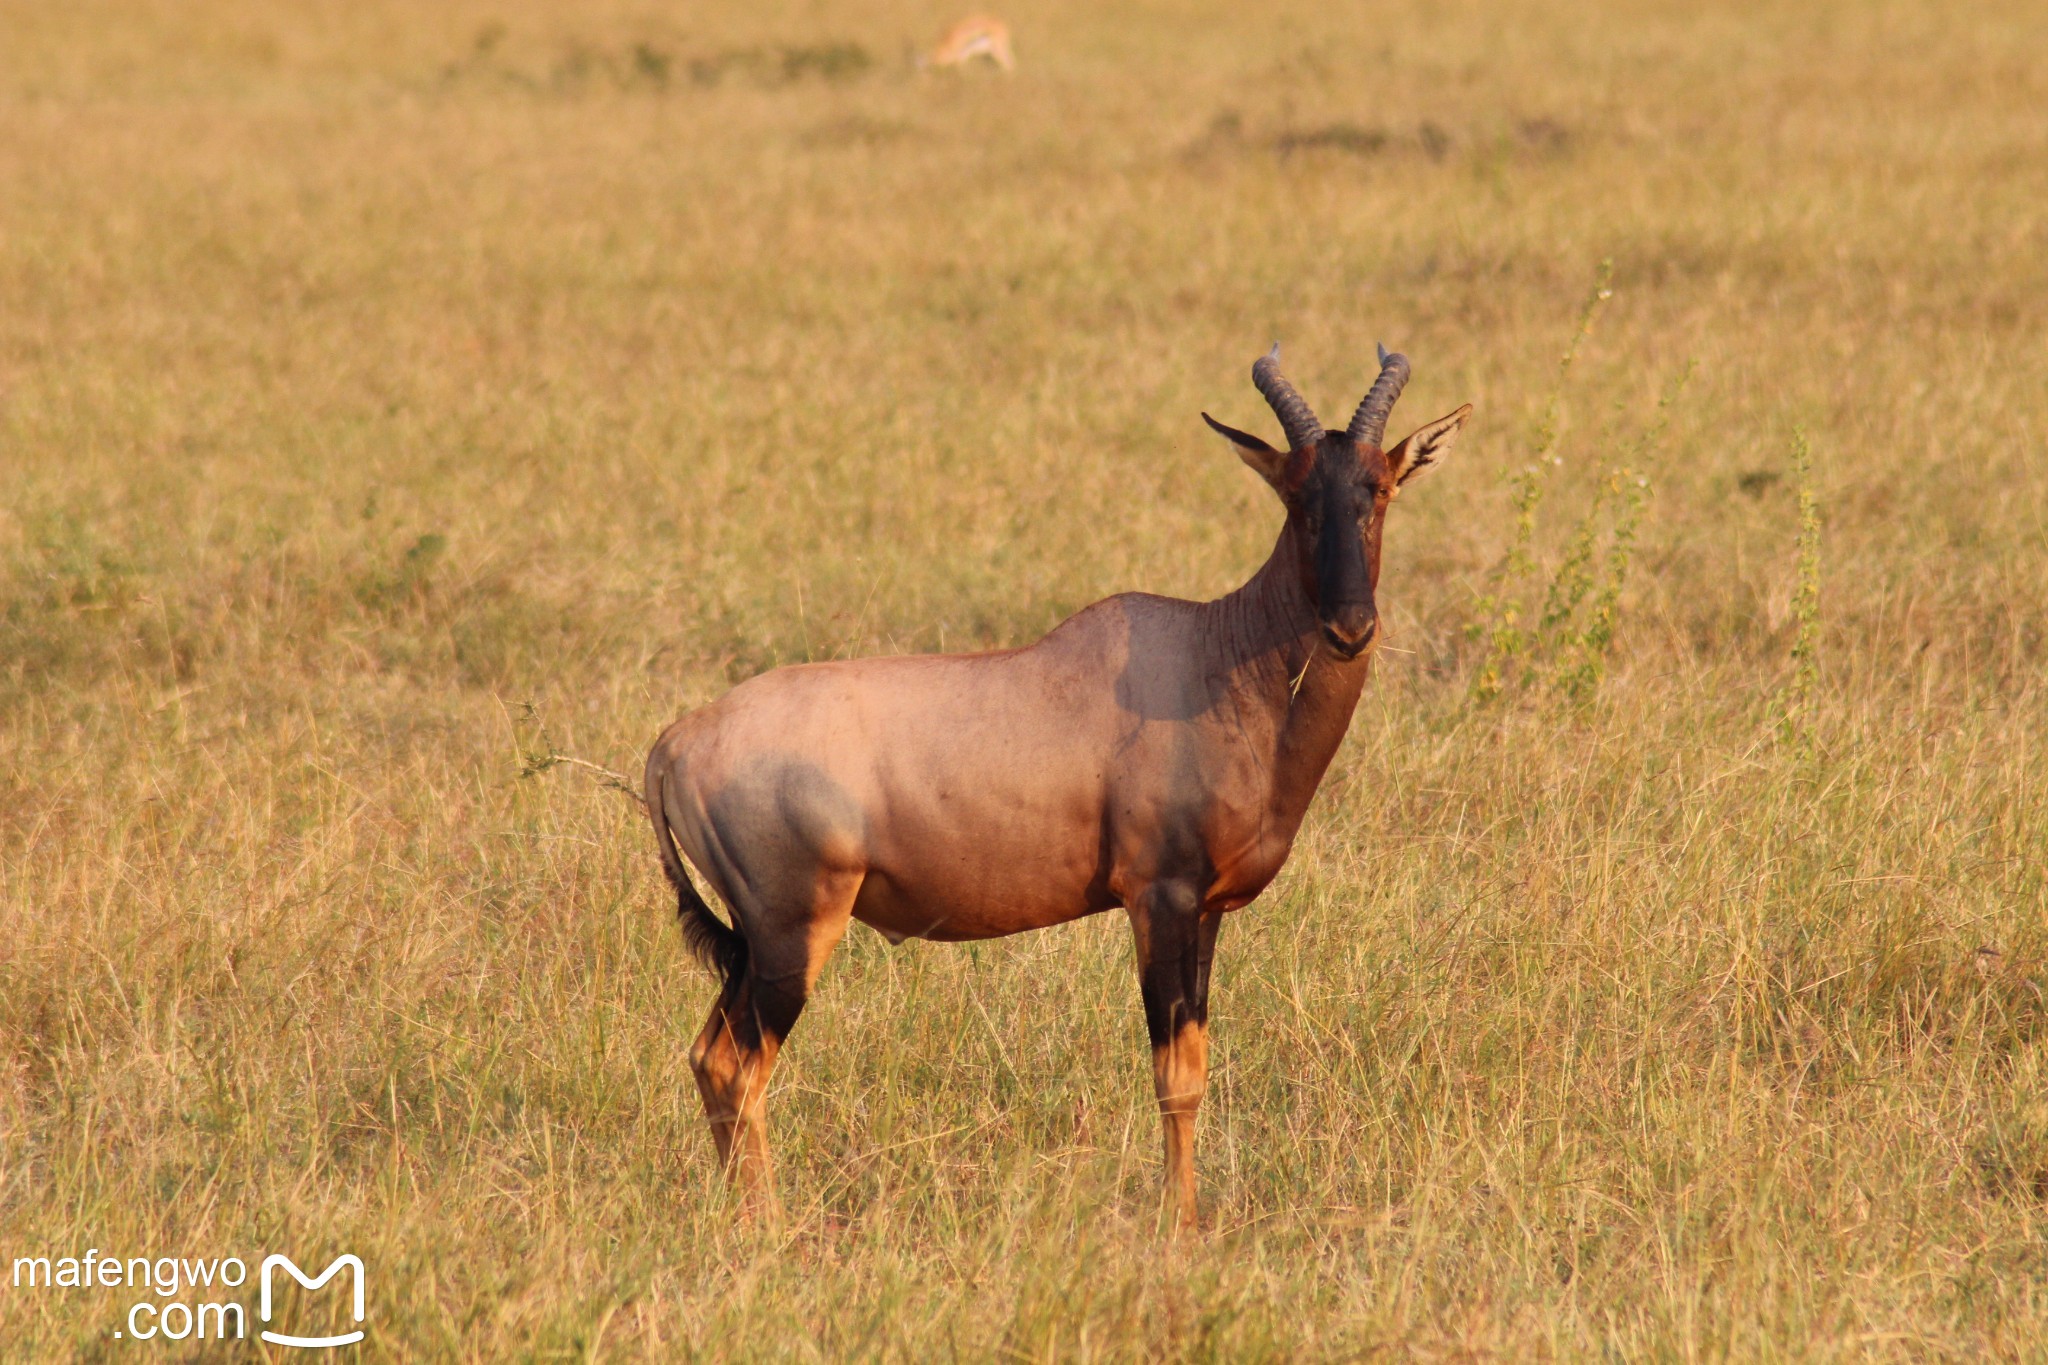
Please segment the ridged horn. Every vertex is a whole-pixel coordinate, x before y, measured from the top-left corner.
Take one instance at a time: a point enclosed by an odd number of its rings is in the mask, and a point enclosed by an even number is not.
[[[1348,434],[1357,442],[1377,448],[1383,446],[1386,425],[1393,405],[1410,377],[1410,366],[1406,357],[1398,353],[1389,353],[1382,343],[1378,348],[1380,374],[1357,408],[1348,426]]]
[[[1270,352],[1255,363],[1252,369],[1253,382],[1277,415],[1292,449],[1312,449],[1321,439],[1324,428],[1310,407],[1278,369],[1280,346],[1276,340]]]

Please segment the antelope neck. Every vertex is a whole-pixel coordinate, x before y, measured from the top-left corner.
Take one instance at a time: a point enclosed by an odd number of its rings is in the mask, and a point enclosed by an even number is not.
[[[1266,562],[1243,587],[1204,606],[1208,616],[1205,643],[1211,654],[1211,675],[1225,679],[1231,702],[1239,711],[1254,710],[1270,717],[1278,740],[1272,775],[1274,805],[1304,809],[1345,733],[1365,682],[1371,650],[1347,662],[1322,647],[1319,620],[1301,579],[1302,530],[1290,516]]]

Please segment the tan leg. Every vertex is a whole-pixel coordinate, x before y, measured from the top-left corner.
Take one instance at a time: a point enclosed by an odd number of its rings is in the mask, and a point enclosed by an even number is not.
[[[803,940],[792,935],[762,952],[723,990],[689,1056],[722,1167],[734,1184],[744,1192],[747,1210],[775,1216],[780,1213],[772,1175],[765,1102],[770,1077],[781,1046],[795,1024],[824,961],[843,934],[847,921],[843,914]],[[762,968],[778,965],[785,969],[771,977]]]
[[[1197,1195],[1194,1161],[1194,1125],[1207,1083],[1207,998],[1210,970],[1221,914],[1196,911],[1192,892],[1157,886],[1135,900],[1131,915],[1137,947],[1156,1093],[1162,1117],[1164,1156],[1163,1214],[1172,1228],[1185,1233],[1196,1227]]]
[[[678,839],[726,906],[731,925],[746,945],[742,964],[724,984],[710,1017],[690,1049],[690,1060],[722,1167],[745,1196],[748,1211],[776,1211],[767,1125],[766,1097],[774,1065],[827,959],[845,933],[866,870],[858,837],[865,817],[857,804],[811,764],[770,762],[731,777],[682,823]]]
[[[748,1206],[774,1207],[772,1168],[766,1136],[765,1094],[781,1038],[761,1025],[751,977],[744,975],[726,987],[691,1050],[690,1059],[722,1169],[746,1193]]]
[[[1168,1043],[1153,1048],[1153,1071],[1162,1120],[1164,1144],[1164,1205],[1168,1219],[1180,1230],[1193,1230],[1197,1215],[1197,1191],[1194,1160],[1194,1136],[1197,1113],[1206,1088],[1207,1054],[1207,1028],[1205,1023],[1184,1022]]]

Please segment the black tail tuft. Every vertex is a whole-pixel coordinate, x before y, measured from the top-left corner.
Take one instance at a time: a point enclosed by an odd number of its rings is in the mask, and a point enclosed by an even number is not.
[[[658,765],[649,772],[647,802],[665,875],[678,893],[678,920],[688,948],[722,982],[730,982],[746,970],[749,954],[748,942],[740,932],[719,918],[698,892],[689,877],[666,818],[663,796],[664,777]]]
[[[730,981],[745,971],[749,956],[748,943],[744,936],[718,918],[687,878],[670,873],[678,894],[678,920],[687,945],[695,956],[722,981]]]

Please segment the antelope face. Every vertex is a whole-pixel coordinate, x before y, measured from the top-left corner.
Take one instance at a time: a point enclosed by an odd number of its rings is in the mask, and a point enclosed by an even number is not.
[[[1342,433],[1329,432],[1318,446],[1296,496],[1289,500],[1290,519],[1298,519],[1305,585],[1316,610],[1321,635],[1328,648],[1342,660],[1354,659],[1370,645],[1378,629],[1375,593],[1379,574],[1381,534],[1394,483],[1388,476],[1385,455],[1374,447],[1361,448]]]
[[[1443,458],[1472,411],[1470,404],[1413,432],[1389,451],[1381,447],[1386,418],[1409,373],[1406,358],[1380,350],[1381,372],[1345,431],[1325,430],[1302,398],[1278,371],[1278,345],[1252,368],[1254,381],[1279,416],[1290,442],[1287,451],[1202,416],[1273,489],[1285,503],[1300,555],[1303,586],[1315,611],[1322,640],[1340,660],[1354,660],[1370,646],[1378,632],[1376,601],[1382,531],[1387,508],[1404,484]]]

